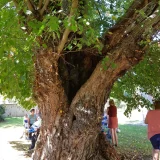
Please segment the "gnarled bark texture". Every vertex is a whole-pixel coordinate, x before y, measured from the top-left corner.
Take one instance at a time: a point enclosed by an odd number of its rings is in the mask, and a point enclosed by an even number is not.
[[[34,160],[103,160],[120,159],[114,150],[109,144],[105,143],[104,137],[100,133],[100,118],[102,114],[103,107],[109,95],[111,89],[115,81],[133,66],[137,64],[144,56],[146,47],[139,45],[139,42],[146,39],[146,36],[150,36],[150,32],[147,31],[152,28],[156,28],[159,24],[160,18],[155,11],[157,10],[158,5],[157,1],[147,1],[150,3],[143,9],[147,17],[146,19],[134,10],[143,8],[144,2],[141,0],[134,2],[131,8],[117,25],[110,30],[111,34],[106,33],[102,57],[83,52],[75,53],[70,53],[63,56],[58,53],[55,53],[52,48],[44,50],[38,51],[35,57],[36,79],[34,90],[35,90],[35,97],[40,108],[42,115],[43,123],[40,134],[33,157]],[[102,65],[102,60],[105,56],[107,60],[105,62],[106,69],[104,71],[104,62]],[[154,14],[154,18],[150,16]]]

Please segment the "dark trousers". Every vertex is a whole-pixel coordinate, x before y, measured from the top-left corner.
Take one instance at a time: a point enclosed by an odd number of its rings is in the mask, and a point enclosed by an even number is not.
[[[33,138],[32,137],[32,133],[29,133],[29,139]],[[29,128],[33,125],[31,124],[30,124]]]
[[[29,149],[32,150],[30,149],[34,149],[35,145],[36,142],[40,132],[40,129],[37,130],[37,131],[31,134],[31,145]]]
[[[36,141],[37,141],[37,135],[34,133],[31,137],[31,144],[30,149],[34,149]]]

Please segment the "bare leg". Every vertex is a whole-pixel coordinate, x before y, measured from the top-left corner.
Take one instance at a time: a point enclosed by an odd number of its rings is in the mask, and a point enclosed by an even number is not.
[[[153,149],[153,160],[159,160],[159,150],[157,149]]]
[[[111,132],[112,142],[114,146],[115,144],[115,138],[114,133],[114,129],[111,128],[110,130]]]
[[[114,134],[115,140],[115,144],[118,145],[118,138],[116,129],[114,129]]]
[[[25,138],[28,139],[29,135],[28,131],[26,129],[25,131]]]
[[[24,130],[23,133],[21,137],[19,138],[22,139],[24,135]]]

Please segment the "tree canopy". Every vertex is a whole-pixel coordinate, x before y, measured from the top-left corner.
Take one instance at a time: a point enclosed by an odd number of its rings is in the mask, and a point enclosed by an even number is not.
[[[38,0],[27,0],[23,1],[17,0],[1,0],[0,5],[0,18],[1,16],[0,26],[0,93],[9,98],[14,98],[24,107],[28,108],[34,105],[34,97],[33,93],[34,81],[34,63],[35,59],[34,55],[37,48],[47,48],[55,46],[55,51],[62,52],[65,54],[72,52],[85,50],[88,47],[94,51],[98,51],[98,56],[103,58],[102,50],[103,46],[104,36],[107,30],[112,37],[112,33],[108,30],[123,17],[133,1],[131,0],[88,0],[87,2],[83,0],[58,0],[54,1],[44,0],[46,1]],[[159,98],[159,85],[160,79],[159,75],[160,69],[159,65],[160,59],[160,46],[158,46],[159,36],[159,32],[151,30],[146,31],[149,32],[153,32],[152,37],[149,36],[145,41],[142,41],[140,45],[147,47],[147,53],[141,63],[134,67],[122,78],[118,79],[112,90],[111,96],[129,103],[128,110],[129,111],[139,104],[148,108],[150,104],[144,97],[138,94],[137,90],[151,95],[154,97]],[[144,10],[136,10],[145,20],[146,16]],[[103,61],[105,70],[106,68],[105,63],[109,60],[105,57]],[[116,67],[113,62],[113,67]],[[143,23],[141,27],[143,28]]]
[[[141,107],[146,107],[144,108],[151,109],[153,106],[153,102],[150,98],[153,97],[153,100],[159,100],[160,96],[159,93],[160,79],[159,74],[160,76],[160,65],[159,67],[160,61],[160,48],[157,42],[153,43],[155,44],[149,44],[149,49],[148,47],[147,53],[143,60],[137,65],[127,72],[124,77],[120,78],[115,84],[110,95],[119,100],[122,100],[127,103],[127,107],[126,114],[130,113],[133,109],[141,109]],[[151,96],[149,99],[148,96]]]

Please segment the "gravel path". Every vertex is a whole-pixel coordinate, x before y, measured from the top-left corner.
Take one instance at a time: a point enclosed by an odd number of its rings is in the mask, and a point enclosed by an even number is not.
[[[0,160],[30,160],[32,159],[26,156],[26,152],[30,143],[30,142],[20,138],[23,132],[23,127],[10,127],[6,128],[0,128]]]

